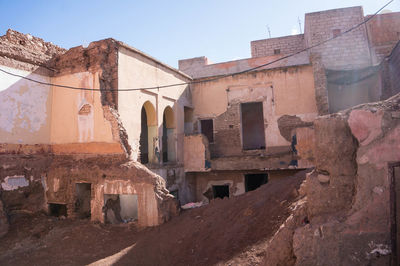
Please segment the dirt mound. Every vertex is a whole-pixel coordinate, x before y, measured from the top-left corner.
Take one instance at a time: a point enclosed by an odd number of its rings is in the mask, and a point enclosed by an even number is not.
[[[207,265],[230,262],[234,264],[245,263],[253,265],[258,263],[263,259],[265,246],[267,242],[288,216],[290,212],[288,207],[298,196],[297,190],[305,177],[305,172],[300,172],[295,176],[272,180],[267,184],[254,191],[236,197],[214,200],[209,205],[183,212],[180,216],[173,218],[170,222],[154,228],[139,229],[133,224],[126,226],[115,226],[92,224],[87,221],[81,221],[57,220],[46,217],[37,217],[31,220],[20,220],[11,224],[10,231],[0,243],[0,265],[22,265],[28,262],[33,265],[55,264],[66,265],[79,265],[93,263],[106,265],[113,263],[120,265]]]

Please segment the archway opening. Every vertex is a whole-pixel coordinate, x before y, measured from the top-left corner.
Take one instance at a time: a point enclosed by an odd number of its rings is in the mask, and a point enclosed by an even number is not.
[[[154,106],[148,101],[143,104],[141,111],[141,131],[139,145],[139,158],[141,163],[144,164],[155,162],[155,153],[154,153],[156,145],[157,137],[156,139],[157,133],[157,129],[156,114]]]
[[[171,162],[175,161],[176,157],[175,148],[175,141],[174,130],[175,126],[174,115],[172,108],[168,106],[168,107],[165,108],[163,115],[163,123],[162,130],[163,128],[162,143],[162,159],[164,163],[167,162]]]

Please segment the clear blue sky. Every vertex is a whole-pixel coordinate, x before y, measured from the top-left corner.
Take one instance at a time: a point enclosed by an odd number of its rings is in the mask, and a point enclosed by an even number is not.
[[[250,41],[260,39],[268,38],[267,24],[270,29],[272,37],[288,35],[299,30],[298,17],[304,26],[304,13],[336,8],[360,5],[364,6],[364,14],[372,14],[390,0],[280,0],[185,0],[157,0],[135,1],[115,0],[79,1],[75,0],[63,1],[59,0],[37,1],[0,0],[0,35],[4,35],[8,28],[39,37],[65,48],[71,47],[110,37],[120,40],[176,68],[178,59],[189,58],[199,56],[207,56],[212,62],[219,62],[250,57]],[[400,0],[396,0],[386,8],[395,11],[400,11]]]

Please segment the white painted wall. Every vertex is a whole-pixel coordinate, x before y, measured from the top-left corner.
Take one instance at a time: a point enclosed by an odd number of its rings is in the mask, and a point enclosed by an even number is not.
[[[51,102],[51,93],[50,86],[40,84],[29,81],[19,77],[16,77],[0,72],[0,143],[23,144],[46,144],[50,142],[50,124]],[[50,82],[50,78],[48,77],[17,69],[1,66],[4,70],[33,79],[44,82]]]

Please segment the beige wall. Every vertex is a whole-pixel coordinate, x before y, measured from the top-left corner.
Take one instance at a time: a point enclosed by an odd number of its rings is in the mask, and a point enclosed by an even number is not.
[[[161,148],[163,113],[166,107],[170,106],[174,113],[174,119],[175,149],[177,152],[177,161],[183,164],[183,143],[184,121],[184,106],[191,106],[190,94],[187,93],[188,85],[184,85],[174,87],[152,90],[145,90],[125,92],[119,90],[118,99],[118,110],[123,124],[127,131],[129,137],[128,139],[133,151],[132,158],[136,160],[138,156],[141,127],[141,109],[145,102],[150,102],[156,111],[156,122],[158,137],[156,144]],[[188,80],[183,76],[135,52],[120,46],[118,58],[118,86],[120,90],[128,88],[132,88],[151,87],[184,82]],[[149,150],[149,157],[154,158]]]
[[[196,135],[190,135],[184,137],[184,166],[185,172],[203,172],[207,170],[205,167],[206,160],[210,160],[209,155],[208,145],[208,141],[206,137],[202,134]]]
[[[4,73],[0,73],[0,143],[19,144],[48,144],[50,141],[51,91],[49,86],[36,83],[17,77],[11,76]],[[30,72],[8,67],[2,65],[1,68],[12,73],[43,82],[50,82],[50,78]]]
[[[262,102],[265,128],[265,136],[267,148],[273,146],[280,146],[290,144],[280,134],[278,127],[277,119],[283,115],[296,115],[305,121],[312,121],[317,115],[317,110],[315,96],[313,73],[311,66],[306,65],[279,69],[265,70],[259,72],[246,74],[238,76],[225,78],[212,82],[199,83],[194,85],[193,90],[193,96],[194,114],[196,118],[214,118],[223,114],[227,111],[228,105],[249,102]],[[214,124],[214,130],[219,126]]]
[[[117,138],[113,137],[111,123],[105,117],[100,99],[100,92],[74,90],[44,85],[20,78],[1,74],[0,79],[0,142],[10,144],[52,144],[52,152],[57,153],[123,153]],[[25,77],[43,82],[73,86],[78,87],[99,88],[98,73],[91,73],[87,72],[70,74],[54,77],[45,76],[4,66],[0,66],[5,70]],[[89,106],[84,113],[78,114],[83,105]],[[105,150],[104,144],[108,145]]]
[[[52,113],[51,134],[51,143],[58,144],[98,142],[103,142],[110,143],[115,142],[113,139],[111,126],[110,122],[105,119],[101,103],[100,91],[91,91],[73,90],[57,87],[53,87]],[[81,73],[68,74],[52,78],[52,82],[56,84],[67,84],[70,86],[90,88],[99,88],[98,73],[83,72]],[[90,105],[90,113],[80,115],[79,112],[84,105]]]

